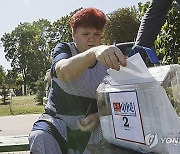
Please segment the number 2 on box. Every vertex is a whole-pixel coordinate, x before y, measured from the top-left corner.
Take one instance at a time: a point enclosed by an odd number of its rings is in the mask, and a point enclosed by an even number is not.
[[[129,122],[127,117],[123,117],[124,125],[124,127],[129,127]]]

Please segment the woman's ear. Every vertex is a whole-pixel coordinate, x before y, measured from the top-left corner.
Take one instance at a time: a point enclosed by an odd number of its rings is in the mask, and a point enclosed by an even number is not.
[[[72,37],[74,41],[75,32],[72,28]]]

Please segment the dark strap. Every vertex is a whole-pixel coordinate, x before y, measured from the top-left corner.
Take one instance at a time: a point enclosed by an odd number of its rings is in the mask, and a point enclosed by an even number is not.
[[[68,149],[67,146],[67,142],[61,135],[54,125],[50,122],[45,120],[37,120],[39,121],[37,122],[42,121],[46,123],[50,126],[51,130],[49,133],[55,138],[58,143],[59,146],[61,150],[62,154],[67,154]]]

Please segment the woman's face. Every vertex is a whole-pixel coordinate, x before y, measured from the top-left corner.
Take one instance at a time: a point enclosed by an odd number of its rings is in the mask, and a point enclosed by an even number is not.
[[[98,46],[101,44],[102,30],[97,30],[96,28],[88,27],[78,27],[75,32],[74,31],[72,35],[78,51],[81,52],[83,52],[93,47]]]

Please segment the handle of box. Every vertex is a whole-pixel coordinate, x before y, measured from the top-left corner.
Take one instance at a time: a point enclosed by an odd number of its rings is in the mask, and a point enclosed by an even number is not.
[[[151,62],[151,63],[155,64],[159,64],[159,60],[155,52],[156,51],[154,51],[151,49],[146,47],[140,46],[137,45],[134,49],[131,50],[128,56],[131,56],[141,51],[145,51],[147,55]]]

